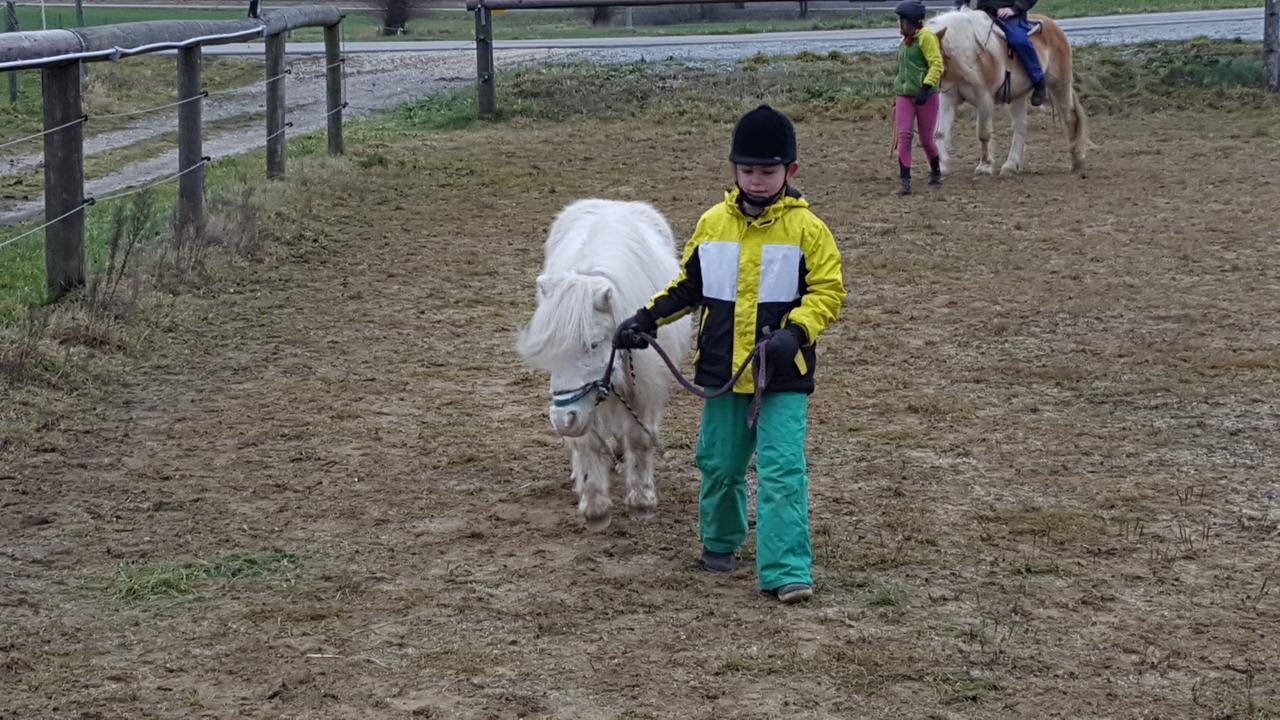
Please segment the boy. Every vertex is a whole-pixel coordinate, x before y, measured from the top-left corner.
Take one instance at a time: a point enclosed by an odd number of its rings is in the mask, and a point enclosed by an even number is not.
[[[769,372],[755,429],[746,424],[755,381],[745,372],[731,392],[705,402],[695,458],[702,475],[699,507],[703,567],[713,572],[732,572],[736,567],[735,552],[748,535],[746,470],[753,452],[757,458],[757,573],[760,590],[788,604],[813,597],[804,442],[808,395],[813,392],[817,337],[836,317],[845,294],[840,253],[827,226],[808,209],[808,204],[788,182],[798,170],[795,130],[788,117],[764,104],[739,118],[730,145],[736,185],[721,202],[704,213],[684,250],[680,275],[642,309],[619,325],[614,344],[621,349],[638,349],[648,346],[640,334],[654,335],[658,327],[699,308],[695,382],[708,390],[724,387],[755,345],[766,339],[766,366]]]

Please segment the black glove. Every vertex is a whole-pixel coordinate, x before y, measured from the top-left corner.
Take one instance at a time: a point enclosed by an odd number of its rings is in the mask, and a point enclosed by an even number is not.
[[[927,102],[930,95],[932,93],[933,87],[928,84],[924,84],[915,96],[915,104],[919,106],[923,105]]]
[[[796,355],[801,345],[807,341],[806,333],[800,326],[791,324],[770,334],[766,340],[765,350],[768,367],[774,369],[785,366],[789,363],[794,365]]]
[[[657,331],[657,322],[647,308],[642,308],[633,315],[620,323],[614,336],[613,343],[616,348],[626,350],[647,348],[649,343],[640,334],[654,336]]]

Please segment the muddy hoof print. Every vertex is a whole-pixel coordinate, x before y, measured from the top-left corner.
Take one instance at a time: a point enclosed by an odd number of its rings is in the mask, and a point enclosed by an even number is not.
[[[646,507],[638,508],[634,507],[629,509],[629,514],[632,521],[643,523],[651,522],[656,516],[656,507]]]
[[[587,529],[594,532],[599,532],[608,528],[611,522],[611,514],[607,512],[597,516],[591,516],[583,515]]]

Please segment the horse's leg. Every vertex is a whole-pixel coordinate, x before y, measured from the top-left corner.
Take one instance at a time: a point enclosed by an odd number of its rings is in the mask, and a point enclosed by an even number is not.
[[[1010,112],[1013,130],[1013,136],[1008,157],[1001,170],[1001,175],[1013,175],[1022,170],[1022,160],[1025,144],[1025,133],[1027,125],[1027,105],[1028,99],[1025,94],[1012,100],[1010,106]]]
[[[612,451],[593,437],[589,442],[589,448],[580,453],[580,464],[582,471],[582,487],[579,497],[578,507],[589,530],[600,531],[609,527],[611,517],[611,501],[609,491],[609,480],[613,472]]]
[[[989,96],[980,96],[975,104],[977,112],[977,123],[978,137],[982,150],[982,156],[975,170],[976,175],[989,175],[993,174],[994,154],[992,143],[992,131],[994,108],[994,99]]]
[[[630,513],[640,519],[650,519],[656,510],[658,502],[654,480],[654,464],[655,448],[653,443],[643,430],[637,428],[630,431],[625,440],[626,503]]]
[[[943,93],[939,100],[939,111],[938,120],[935,130],[935,140],[939,150],[940,164],[940,170],[944,176],[949,174],[949,157],[953,127],[957,109],[959,103],[958,92]]]
[[[1084,177],[1086,173],[1085,158],[1088,142],[1087,134],[1088,130],[1085,110],[1068,81],[1059,80],[1056,84],[1051,84],[1050,89],[1055,107],[1062,114],[1072,163],[1072,173]]]

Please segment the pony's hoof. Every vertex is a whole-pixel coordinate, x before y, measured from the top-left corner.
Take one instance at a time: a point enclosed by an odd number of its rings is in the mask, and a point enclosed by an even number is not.
[[[1015,166],[1010,165],[1006,165],[1001,168],[1000,175],[1004,177],[1010,177],[1019,174],[1019,168]]]
[[[584,515],[585,524],[588,530],[594,532],[600,532],[605,530],[611,525],[611,514],[608,510],[601,515],[594,516]]]
[[[636,494],[629,494],[627,501],[627,508],[632,518],[641,521],[647,521],[653,518],[656,513],[657,507],[657,497],[652,493]]]
[[[1072,173],[1078,177],[1083,178],[1087,177],[1086,168],[1084,162],[1079,162],[1077,163],[1073,163],[1072,168]]]
[[[975,169],[975,176],[988,176],[988,177],[993,175],[993,170],[991,166],[986,164],[980,164]]]

